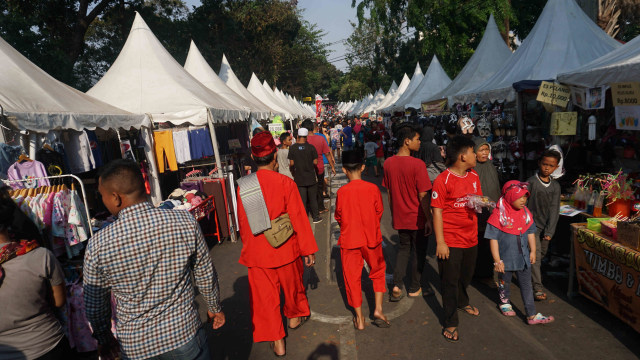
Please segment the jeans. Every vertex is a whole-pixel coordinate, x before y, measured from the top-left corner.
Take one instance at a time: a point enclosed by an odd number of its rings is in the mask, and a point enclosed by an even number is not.
[[[207,336],[204,327],[201,327],[196,333],[195,337],[185,344],[175,349],[163,354],[150,358],[153,360],[208,360],[211,358],[207,341]]]
[[[421,287],[421,276],[426,260],[427,242],[423,235],[424,229],[417,230],[398,230],[399,238],[399,242],[397,248],[396,264],[393,275],[394,285],[401,289],[403,288],[403,279],[406,274],[409,261],[411,259],[410,278],[410,285],[407,292],[417,292]]]
[[[317,218],[319,216],[319,212],[317,200],[317,190],[318,188],[317,183],[309,186],[302,186],[298,185],[298,189],[300,193],[301,198],[307,212],[311,214],[313,218]]]
[[[469,248],[459,248],[449,247],[449,258],[445,260],[439,259],[438,263],[442,286],[441,290],[444,314],[444,327],[457,327],[459,322],[458,318],[457,309],[466,307],[469,303],[469,297],[467,292],[467,288],[471,281],[473,276],[478,249],[477,246]]]
[[[317,185],[317,193],[316,195],[318,207],[319,211],[322,211],[326,209],[324,203],[324,199],[323,194],[325,182],[324,184],[324,177],[325,173],[324,172],[317,175],[318,180]]]
[[[539,229],[536,229],[535,237],[536,241],[536,260],[535,264],[532,264],[531,273],[532,283],[534,292],[543,291],[541,268],[542,259],[546,256],[550,241],[540,239],[543,235]]]
[[[500,303],[505,304],[510,303],[510,286],[513,274],[516,274],[518,279],[522,298],[524,303],[527,316],[532,316],[536,315],[531,279],[531,268],[525,268],[524,270],[516,271],[507,271],[503,274],[499,273],[499,289]]]

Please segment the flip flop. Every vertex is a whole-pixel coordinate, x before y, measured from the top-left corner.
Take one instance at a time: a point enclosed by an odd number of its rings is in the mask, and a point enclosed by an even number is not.
[[[297,326],[293,327],[289,327],[289,329],[294,330],[296,330],[300,328],[308,321],[309,317],[310,316],[304,316],[306,317],[301,317],[300,323]]]
[[[419,289],[415,292],[408,292],[408,297],[413,298],[422,296],[423,292],[421,287],[420,289]],[[416,295],[413,295],[414,294]]]
[[[355,330],[362,331],[365,329],[359,329],[357,326],[357,319],[356,317],[352,317],[354,318],[352,319]]]
[[[389,299],[390,302],[398,302],[405,297],[404,293],[400,292],[402,293],[398,296],[394,296],[393,293],[390,294]]]
[[[386,320],[379,318],[377,318],[372,321],[372,324],[379,328],[390,328],[391,326],[390,322],[387,320]]]
[[[286,351],[285,354],[278,354],[276,353],[274,347],[275,349],[275,342],[271,342],[270,345],[270,347],[274,355],[278,358],[282,358],[286,357]]]
[[[480,314],[479,309],[476,308],[476,307],[469,305],[466,306],[462,308],[458,308],[459,311],[462,311],[466,313],[471,316],[479,316]],[[477,314],[475,313],[477,310]]]
[[[442,336],[449,342],[450,342],[454,343],[459,341],[459,336],[457,328],[451,331],[452,330],[448,330],[445,328],[443,328]],[[456,340],[455,335],[458,334],[458,338]],[[452,337],[447,337],[446,334],[448,334]]]

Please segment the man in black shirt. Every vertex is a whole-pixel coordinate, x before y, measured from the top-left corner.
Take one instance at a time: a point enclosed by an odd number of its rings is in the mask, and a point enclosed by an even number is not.
[[[290,162],[290,169],[293,175],[295,183],[298,187],[303,202],[307,211],[311,213],[314,224],[322,221],[319,214],[317,199],[317,183],[315,167],[318,160],[318,156],[315,147],[307,143],[308,130],[305,128],[299,128],[297,135],[297,143],[289,147],[289,153],[288,158]]]

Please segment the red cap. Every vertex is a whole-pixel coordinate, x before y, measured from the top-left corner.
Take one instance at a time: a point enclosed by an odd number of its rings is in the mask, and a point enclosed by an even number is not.
[[[273,137],[269,131],[265,131],[257,134],[252,138],[251,143],[251,151],[253,156],[258,158],[267,156],[275,152],[276,152],[277,148]]]

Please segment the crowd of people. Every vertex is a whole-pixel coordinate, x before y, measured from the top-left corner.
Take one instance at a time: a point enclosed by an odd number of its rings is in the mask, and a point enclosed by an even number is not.
[[[349,181],[336,192],[335,219],[340,226],[339,248],[348,303],[353,309],[353,327],[362,331],[367,323],[362,311],[361,273],[366,260],[375,297],[372,325],[386,329],[392,325],[382,310],[385,294],[392,303],[404,298],[435,295],[434,289],[420,278],[425,266],[429,240],[435,242],[442,297],[442,336],[451,343],[460,340],[458,314],[480,315],[466,291],[474,275],[495,281],[497,305],[504,316],[516,316],[511,303],[510,285],[513,275],[517,275],[529,325],[553,322],[554,318],[537,313],[534,301],[547,299],[541,281],[539,264],[554,233],[558,218],[559,186],[550,174],[558,167],[561,154],[548,149],[539,160],[539,171],[526,183],[511,181],[500,187],[497,172],[490,159],[491,147],[484,139],[463,135],[450,136],[445,147],[433,143],[433,128],[397,123],[389,133],[381,123],[336,121],[317,123],[308,119],[294,134],[282,133],[279,148],[268,131],[256,132],[249,145],[256,170],[238,180],[238,218],[242,247],[239,262],[247,267],[254,342],[269,342],[275,357],[286,355],[285,326],[294,331],[307,323],[311,313],[303,282],[304,267],[313,267],[318,247],[310,224],[323,221],[327,193],[325,177],[335,173],[338,162]],[[99,189],[104,205],[118,220],[91,238],[84,259],[84,288],[85,312],[98,342],[100,358],[209,359],[207,339],[194,304],[196,290],[204,296],[211,325],[214,329],[224,326],[217,275],[198,223],[187,212],[156,209],[148,202],[140,169],[128,160],[116,160],[105,166],[99,178]],[[53,311],[65,303],[64,280],[59,262],[43,245],[38,230],[4,189],[0,189],[0,301],[4,306],[0,320],[0,359],[64,359],[70,348]],[[380,187],[363,179],[372,166],[386,191],[394,229],[399,233],[392,285],[388,290],[380,224],[385,207]],[[112,333],[111,322],[112,296],[115,301],[117,337]],[[14,301],[17,294],[23,301]]]

